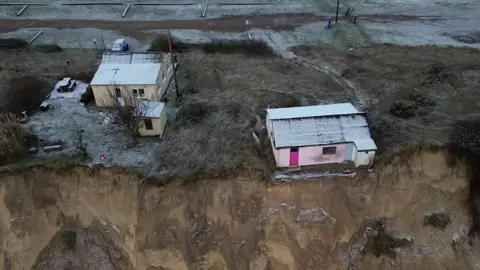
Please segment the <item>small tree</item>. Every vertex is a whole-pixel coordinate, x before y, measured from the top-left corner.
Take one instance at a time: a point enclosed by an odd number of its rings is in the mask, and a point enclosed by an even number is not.
[[[121,124],[132,139],[132,140],[135,145],[138,143],[139,129],[141,122],[155,107],[153,104],[142,98],[133,94],[133,89],[130,89],[118,86],[114,86],[107,89],[108,93],[106,100],[104,100],[104,105],[111,108],[111,111],[114,119],[119,120],[116,122]]]
[[[87,145],[84,139],[83,133],[84,131],[83,129],[78,132],[77,131],[76,137],[73,141],[74,146],[80,151],[81,155],[85,158],[86,158],[89,156],[87,150]]]

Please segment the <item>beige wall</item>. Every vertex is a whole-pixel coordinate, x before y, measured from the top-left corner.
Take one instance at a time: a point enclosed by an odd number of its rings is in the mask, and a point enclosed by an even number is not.
[[[139,129],[139,135],[142,136],[162,136],[166,125],[167,117],[166,108],[164,108],[164,109],[160,117],[161,118],[151,118],[153,129],[151,130],[146,130],[145,127],[144,123],[140,122]]]
[[[115,91],[114,90],[116,87],[122,90],[123,99],[125,104],[129,104],[133,100],[132,89],[136,89],[141,88],[145,90],[145,98],[149,100],[155,101],[159,101],[160,98],[158,97],[155,85],[137,85],[135,86],[92,86],[93,93],[95,97],[96,105],[102,107],[111,107],[116,105]]]
[[[160,101],[161,99],[165,94],[168,87],[168,85],[173,75],[172,57],[168,54],[164,54],[161,66],[160,73],[157,79],[157,89],[158,89],[157,93],[158,99],[157,101]]]

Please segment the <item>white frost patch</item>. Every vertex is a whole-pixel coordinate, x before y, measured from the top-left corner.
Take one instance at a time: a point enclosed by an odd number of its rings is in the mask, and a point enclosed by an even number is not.
[[[290,205],[286,203],[281,203],[281,207],[282,206],[290,210],[295,210],[296,208],[296,206],[294,205]]]
[[[120,235],[121,231],[115,224],[111,223],[111,227],[118,233],[119,233]]]
[[[80,81],[76,81],[76,86],[72,92],[59,92],[58,89],[61,82],[61,80],[56,83],[54,90],[50,93],[49,99],[67,98],[79,100],[81,95],[85,92],[88,85],[88,84],[85,83]]]
[[[272,215],[280,212],[280,210],[276,208],[269,208],[267,211],[267,212],[264,217],[261,218],[261,221],[265,221],[268,217]]]
[[[310,222],[321,223],[325,224],[330,227],[334,226],[336,222],[336,219],[321,208],[317,208],[302,210],[299,214],[296,219],[296,222]]]
[[[461,241],[466,235],[467,237],[468,232],[468,228],[464,226],[461,226],[459,231],[455,232],[454,232],[452,241],[453,240],[455,242]]]

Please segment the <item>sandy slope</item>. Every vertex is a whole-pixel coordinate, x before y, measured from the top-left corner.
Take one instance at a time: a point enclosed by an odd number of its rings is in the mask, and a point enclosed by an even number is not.
[[[466,194],[466,181],[462,168],[449,169],[442,153],[430,153],[424,152],[406,161],[399,161],[375,173],[363,177],[343,179],[327,179],[306,183],[271,185],[247,179],[202,181],[197,186],[181,187],[174,184],[165,187],[139,186],[136,175],[125,170],[103,169],[95,172],[84,168],[78,168],[63,172],[55,172],[42,169],[15,173],[2,177],[0,184],[0,240],[6,261],[11,261],[13,269],[28,268],[35,264],[34,269],[62,269],[66,266],[77,267],[101,266],[105,269],[128,269],[133,265],[135,269],[478,269],[478,250],[460,251],[452,248],[452,240],[463,236],[470,223],[464,205]],[[385,257],[378,258],[360,253],[366,228],[365,219],[387,217],[389,230],[395,235],[414,238],[414,245],[399,250],[396,260]],[[444,231],[423,225],[424,214],[447,210],[454,220]],[[68,228],[78,231],[75,251],[68,251],[59,235]]]

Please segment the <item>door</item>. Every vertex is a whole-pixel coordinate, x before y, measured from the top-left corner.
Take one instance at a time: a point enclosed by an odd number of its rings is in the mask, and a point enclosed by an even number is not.
[[[289,165],[292,166],[298,166],[299,164],[299,153],[298,148],[291,148],[290,151],[290,161]]]
[[[117,99],[118,103],[120,106],[124,106],[125,105],[125,101],[122,95],[121,89],[119,88],[115,88],[115,95]]]

